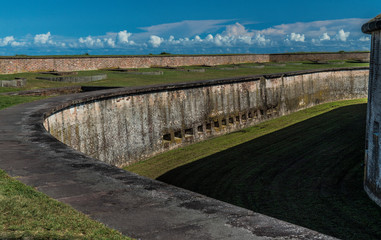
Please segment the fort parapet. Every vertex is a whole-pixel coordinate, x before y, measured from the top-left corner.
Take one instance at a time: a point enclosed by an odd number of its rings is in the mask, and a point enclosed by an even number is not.
[[[223,55],[174,55],[152,56],[95,56],[71,57],[0,57],[0,74],[8,74],[26,72],[53,71],[64,72],[68,71],[95,70],[109,68],[138,68],[161,67],[172,66],[170,67],[201,65],[214,65],[235,64],[261,62],[274,62],[297,61],[318,61],[341,60],[357,60],[361,61],[369,59],[369,52],[347,52],[342,53],[311,53],[289,54],[245,54]]]

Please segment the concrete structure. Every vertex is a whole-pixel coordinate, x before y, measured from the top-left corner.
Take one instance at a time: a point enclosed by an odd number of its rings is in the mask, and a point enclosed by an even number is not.
[[[207,136],[208,124],[210,124],[210,134],[217,134],[252,124],[263,119],[284,114],[322,102],[348,98],[365,97],[367,90],[367,69],[350,69],[322,70],[241,78],[135,88],[122,88],[62,96],[15,106],[0,111],[0,168],[21,181],[54,198],[70,205],[95,219],[132,237],[145,239],[335,239],[323,234],[213,199],[128,172],[106,163],[120,164],[119,160],[106,160],[115,156],[104,150],[105,163],[90,157],[60,142],[45,130],[78,134],[64,137],[80,141],[79,146],[87,144],[85,138],[98,138],[97,147],[112,148],[120,140],[132,130],[133,138],[125,150],[138,146],[154,151],[145,145],[159,141],[165,149],[175,146],[177,141],[186,141],[187,137],[197,139]],[[120,110],[133,120],[117,115]],[[110,138],[111,142],[99,146],[105,138]],[[135,148],[135,153],[144,155],[144,151]],[[193,129],[193,136],[189,136],[187,129]],[[89,133],[84,132],[84,127],[89,127]],[[202,133],[198,132],[200,124],[203,128]],[[158,110],[155,117],[152,107]],[[99,129],[100,136],[94,137]],[[231,116],[234,123],[229,125]],[[94,115],[90,119],[86,114]],[[180,132],[181,137],[175,132]]]
[[[365,190],[371,199],[381,206],[381,158],[380,151],[381,141],[380,137],[381,109],[381,51],[380,52],[381,44],[381,15],[378,16],[362,26],[362,31],[372,35],[371,48],[371,52],[369,82],[369,89],[367,115],[367,122],[365,156],[365,169],[364,186]]]
[[[65,72],[69,71],[90,70],[95,70],[109,68],[137,68],[160,67],[172,66],[170,67],[197,65],[218,65],[263,62],[308,61],[306,60],[315,61],[342,60],[360,60],[369,59],[369,53],[363,52],[357,53],[328,53],[284,54],[246,54],[224,55],[175,55],[153,56],[97,56],[75,57],[0,57],[0,74],[8,74],[24,72],[51,71]]]
[[[0,80],[0,87],[24,87],[26,85],[27,81],[27,79],[15,79],[13,80]]]
[[[128,88],[123,91],[119,89],[91,99],[85,99],[72,105],[56,108],[55,112],[46,117],[44,124],[46,129],[60,141],[87,155],[116,166],[121,166],[129,164],[173,148],[203,140],[209,137],[223,134],[256,124],[263,121],[280,116],[321,103],[344,99],[363,98],[367,96],[368,68],[344,69],[317,70],[247,77],[168,85],[156,87],[150,87]]]
[[[83,76],[65,76],[47,77],[35,77],[38,79],[48,80],[50,81],[69,82],[75,82],[82,83],[96,81],[107,79],[107,74],[99,74],[101,75]]]

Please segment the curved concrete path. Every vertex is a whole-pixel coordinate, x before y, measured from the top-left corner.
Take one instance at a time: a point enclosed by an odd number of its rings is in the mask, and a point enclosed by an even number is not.
[[[87,99],[92,99],[99,95],[116,95],[122,92],[136,92],[137,88],[119,89],[62,96],[17,106],[0,111],[0,168],[5,170],[8,174],[50,196],[69,205],[112,228],[116,229],[128,236],[143,239],[296,239],[334,239],[311,230],[291,224],[272,218],[182,189],[142,177],[88,157],[81,153],[72,149],[58,141],[45,131],[42,124],[45,115],[64,106]]]

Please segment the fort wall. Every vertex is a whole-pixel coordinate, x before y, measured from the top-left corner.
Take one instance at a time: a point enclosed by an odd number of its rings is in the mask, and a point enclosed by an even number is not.
[[[51,71],[70,71],[93,70],[108,68],[146,68],[158,66],[159,67],[170,66],[174,67],[181,66],[204,65],[214,65],[235,64],[261,62],[307,61],[350,60],[365,60],[369,59],[369,53],[365,52],[359,52],[355,53],[319,53],[297,54],[247,54],[225,55],[174,55],[152,56],[99,56],[77,57],[18,57],[0,58],[0,74],[8,74],[26,72]]]
[[[348,69],[318,70],[237,78],[188,83],[173,84],[164,86],[117,89],[102,92],[97,97],[62,106],[46,116],[44,126],[55,137],[62,142],[85,154],[113,165],[120,166],[127,165],[154,155],[164,151],[257,124],[263,121],[291,113],[320,103],[344,99],[363,98],[367,96],[368,82],[368,68],[353,68]]]

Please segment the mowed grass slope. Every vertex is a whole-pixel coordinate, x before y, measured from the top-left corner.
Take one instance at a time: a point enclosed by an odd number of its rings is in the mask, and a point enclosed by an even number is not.
[[[324,104],[257,125],[257,126],[163,154],[136,165],[126,168],[138,173],[227,202],[300,225],[330,235],[344,239],[381,239],[381,209],[367,197],[362,187],[366,107],[365,100],[352,100]]]
[[[0,169],[0,239],[131,239],[124,236],[120,233],[107,227],[100,223],[90,219],[85,215],[64,204],[52,199],[30,187],[23,184],[15,179],[8,176],[4,171]],[[0,95],[0,109],[21,103],[40,99],[43,97],[3,96]]]

